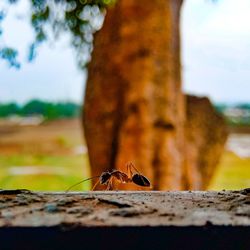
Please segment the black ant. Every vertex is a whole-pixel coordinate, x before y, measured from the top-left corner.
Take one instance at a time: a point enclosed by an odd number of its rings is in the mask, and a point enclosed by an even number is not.
[[[99,179],[95,184],[92,189],[94,191],[98,184],[105,185],[107,186],[106,190],[113,190],[113,180],[115,179],[121,183],[133,183],[139,186],[146,187],[150,187],[150,182],[146,177],[139,173],[139,172],[135,167],[133,163],[128,163],[127,165],[126,163],[127,169],[127,174],[121,171],[117,170],[105,171],[99,176],[92,177],[81,181],[68,188],[66,192],[67,192],[74,187],[84,182],[95,178],[99,178]],[[134,169],[135,173],[132,173]]]

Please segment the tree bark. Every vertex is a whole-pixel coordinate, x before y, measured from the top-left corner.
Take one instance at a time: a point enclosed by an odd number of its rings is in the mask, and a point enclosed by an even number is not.
[[[147,0],[143,1],[131,0],[119,0],[113,8],[109,9],[102,29],[96,34],[92,59],[88,69],[89,70],[84,107],[84,127],[92,173],[95,176],[106,170],[115,168],[126,172],[125,163],[132,161],[140,171],[150,179],[154,189],[163,190],[173,189],[178,190],[182,189],[184,185],[183,177],[184,173],[184,144],[185,100],[181,88],[179,19],[182,0]],[[131,188],[129,185],[123,188]]]
[[[204,97],[189,96],[186,97],[187,117],[185,125],[185,133],[186,151],[185,166],[186,172],[185,176],[186,184],[186,189],[197,190],[203,190],[207,188],[212,177],[221,155],[224,150],[224,146],[227,136],[227,128],[224,119],[216,112],[208,98]]]

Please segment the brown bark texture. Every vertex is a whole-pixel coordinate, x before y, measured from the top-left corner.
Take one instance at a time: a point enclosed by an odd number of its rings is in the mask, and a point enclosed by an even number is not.
[[[185,166],[186,172],[185,177],[186,185],[186,189],[197,190],[203,190],[207,188],[215,170],[215,166],[218,164],[220,157],[223,152],[227,136],[227,128],[224,119],[216,112],[208,98],[192,96],[186,96],[187,117],[185,125],[185,135],[186,149]]]
[[[180,190],[190,187],[195,188],[202,187],[190,184],[193,180],[188,176],[191,172],[187,170],[187,166],[191,165],[189,161],[185,161],[187,144],[185,140],[186,100],[181,88],[180,43],[179,27],[181,0],[147,0],[143,1],[131,0],[119,0],[116,5],[108,10],[103,28],[96,34],[92,59],[88,69],[88,78],[85,97],[83,120],[86,140],[89,152],[89,157],[93,176],[100,175],[104,170],[117,169],[126,172],[125,164],[132,161],[140,171],[151,180],[153,189],[160,190]],[[136,189],[136,186],[122,185],[118,189]],[[200,158],[196,155],[195,161]],[[191,167],[198,169],[196,165]],[[199,149],[195,154],[199,154]]]

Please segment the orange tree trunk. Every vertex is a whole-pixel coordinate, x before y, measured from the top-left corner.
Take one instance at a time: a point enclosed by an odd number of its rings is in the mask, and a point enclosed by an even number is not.
[[[92,175],[99,175],[102,171],[115,168],[126,172],[125,163],[132,161],[140,171],[150,179],[154,189],[164,190],[171,189],[183,189],[183,164],[184,160],[183,151],[185,112],[185,103],[184,96],[181,90],[179,20],[182,0],[146,0],[142,1],[134,0],[118,0],[117,4],[108,10],[103,28],[96,34],[92,59],[88,69],[88,75],[83,116],[85,135],[89,153]],[[132,188],[124,184],[123,188]]]

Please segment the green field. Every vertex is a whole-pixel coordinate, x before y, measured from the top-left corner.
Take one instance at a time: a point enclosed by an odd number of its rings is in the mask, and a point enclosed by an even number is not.
[[[64,191],[70,186],[82,179],[89,177],[89,166],[86,153],[76,152],[77,148],[84,144],[82,133],[80,120],[76,119],[69,120],[59,120],[51,122],[38,126],[17,126],[0,122],[0,189],[13,189],[17,188],[35,190],[44,190]],[[90,187],[90,182],[86,182],[74,189],[76,190],[88,190]]]
[[[230,152],[225,152],[222,157],[220,164],[218,166],[209,188],[211,190],[220,190],[225,189],[227,190],[249,188],[250,186],[250,158],[241,158]]]
[[[3,189],[14,189],[19,188],[33,190],[44,190],[65,191],[68,187],[82,179],[89,177],[89,167],[86,155],[68,156],[24,155],[0,156],[1,171],[0,172],[0,187]],[[77,190],[88,190],[90,186],[90,182],[85,182],[74,189]]]
[[[8,126],[0,124],[0,189],[14,189],[19,188],[23,189],[51,191],[65,191],[68,187],[81,180],[90,177],[89,165],[86,153],[76,151],[78,147],[85,144],[83,140],[82,130],[80,120],[60,120],[39,126],[32,127]],[[210,190],[234,189],[242,189],[250,186],[250,158],[240,158],[231,152],[225,151],[219,164],[209,187]],[[84,182],[73,190],[89,190],[90,186],[90,182]]]
[[[70,156],[46,156],[16,155],[10,156],[0,156],[1,169],[0,174],[0,187],[3,189],[23,188],[33,190],[45,190],[64,191],[71,185],[82,179],[89,177],[89,166],[86,155]],[[250,158],[242,159],[229,152],[225,152],[218,167],[209,187],[210,190],[235,189],[242,189],[250,186]],[[73,189],[76,190],[88,190],[90,186],[90,182],[86,182]],[[25,166],[36,166],[38,170],[42,170],[42,173],[37,173],[33,174],[31,173],[25,174],[27,170],[32,172],[32,167],[22,167]],[[21,171],[17,171],[19,167]],[[24,173],[20,174],[24,169]]]

